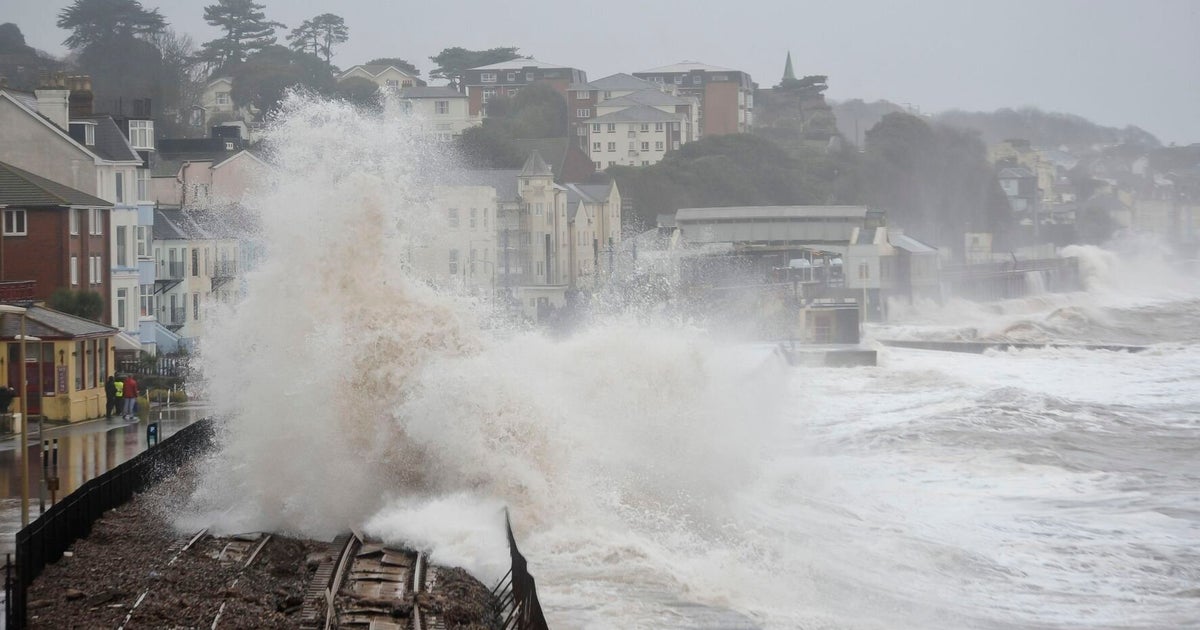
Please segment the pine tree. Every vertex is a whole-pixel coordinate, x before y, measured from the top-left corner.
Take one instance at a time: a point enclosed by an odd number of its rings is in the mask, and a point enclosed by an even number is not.
[[[162,31],[167,24],[157,9],[147,10],[136,0],[77,0],[59,13],[57,25],[73,32],[63,43],[72,50],[80,50],[94,44],[137,37],[150,37]]]
[[[200,57],[213,68],[226,69],[233,65],[242,63],[251,54],[276,43],[275,28],[285,28],[284,24],[266,20],[262,10],[266,6],[249,0],[218,0],[218,4],[205,7],[204,15],[206,22],[223,30],[225,36],[204,43]]]
[[[348,30],[342,17],[327,12],[305,21],[298,27],[292,31],[288,38],[291,42],[291,48],[300,52],[308,52],[323,57],[327,64],[331,63],[333,45],[348,42]]]

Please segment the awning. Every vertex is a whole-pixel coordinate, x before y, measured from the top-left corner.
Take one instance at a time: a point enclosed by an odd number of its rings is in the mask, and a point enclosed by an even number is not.
[[[141,351],[142,347],[141,342],[137,339],[122,331],[119,331],[115,336],[114,341],[114,345],[117,350],[126,350]]]

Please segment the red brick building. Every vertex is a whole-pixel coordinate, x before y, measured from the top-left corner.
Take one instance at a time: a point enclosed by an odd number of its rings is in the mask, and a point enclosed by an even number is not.
[[[521,88],[539,82],[547,83],[567,99],[570,86],[587,82],[586,73],[582,70],[544,62],[531,58],[522,58],[466,70],[462,78],[462,84],[466,91],[469,101],[469,112],[471,116],[479,116],[489,98],[496,96],[515,96]]]
[[[110,240],[107,233],[111,203],[4,163],[0,161],[0,208],[3,212],[3,224],[0,239],[0,282],[35,280],[33,299],[40,301],[47,300],[56,289],[86,290],[99,293],[104,303],[101,318],[105,324],[110,318]]]
[[[676,93],[682,96],[695,96],[700,102],[699,126],[700,136],[732,134],[748,132],[753,124],[753,97],[755,86],[749,74],[741,71],[713,66],[691,61],[684,61],[679,63],[633,73],[634,77],[662,84],[675,85]]]

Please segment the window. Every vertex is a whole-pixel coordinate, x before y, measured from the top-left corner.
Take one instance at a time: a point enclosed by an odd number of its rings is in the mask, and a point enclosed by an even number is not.
[[[616,131],[616,124],[614,123],[608,123],[607,126],[607,132],[611,133],[615,133]]]
[[[484,88],[482,91],[482,95],[481,97],[482,103],[486,103],[492,98],[496,95],[496,88]]]
[[[586,108],[579,108],[576,112],[576,118],[586,118],[590,117],[590,109]]]
[[[611,152],[615,152],[616,150],[616,143],[614,142],[609,142],[607,145],[607,150]]]
[[[612,97],[612,92],[610,91],[604,91],[604,99],[611,99]]]
[[[72,286],[77,286],[79,283],[79,264],[77,256],[70,256],[70,281]]]
[[[454,228],[459,227],[459,216],[458,209],[452,208],[447,211],[447,220],[449,227]]]
[[[494,83],[497,81],[497,77],[496,73],[488,72],[484,72],[480,74],[480,79],[481,83]]]
[[[154,148],[153,120],[131,120],[129,123],[129,134],[131,147],[136,150],[149,150]]]
[[[435,102],[435,113],[439,115],[449,115],[449,100],[439,100]]]
[[[396,89],[400,87],[400,81],[392,79],[390,80],[385,80],[385,87],[389,89]]]
[[[526,72],[528,73],[525,73],[525,80],[526,82],[530,82],[534,81],[535,77],[534,73],[530,72]]]
[[[139,315],[142,317],[154,317],[154,284],[144,284],[139,286]]]
[[[640,147],[642,151],[648,151],[649,149],[649,142],[641,142]]]
[[[79,211],[75,209],[68,209],[69,219],[69,231],[71,235],[79,235]]]
[[[597,123],[593,123],[595,124],[592,124],[592,133],[600,133],[601,131],[601,124]]]
[[[507,95],[511,97],[515,97],[519,92],[519,88],[510,88],[506,90],[507,94]]]
[[[474,275],[476,270],[477,250],[471,248],[470,252],[469,265],[469,274]]]
[[[127,324],[126,308],[127,296],[128,291],[124,288],[119,288],[116,293],[116,300],[117,320],[118,328],[125,328]]]
[[[85,145],[90,146],[95,146],[95,125],[88,124],[84,125],[85,139]]]
[[[577,135],[580,136],[586,136],[587,134],[587,130],[586,126],[577,126],[576,131]]]
[[[674,83],[677,84],[682,84],[683,82],[683,76],[679,75],[678,75],[674,77]]]
[[[136,170],[137,186],[137,200],[141,201],[149,199],[150,173],[150,169],[141,168]]]
[[[644,132],[648,132],[649,130],[649,123],[641,123],[640,126],[639,131]]]
[[[544,204],[540,202],[534,204],[535,215],[540,216],[543,214],[544,208]]]
[[[230,104],[230,92],[218,92],[215,94],[216,100],[216,104],[224,106]]]
[[[506,78],[507,82],[515,82],[517,79],[517,73],[515,72],[508,72]]]
[[[660,132],[664,131],[664,124],[660,122],[659,123],[655,123],[655,130],[656,132]]]
[[[99,257],[95,256],[89,256],[89,284],[95,285],[100,283],[99,274]]]
[[[631,151],[636,150],[636,142],[631,140],[628,144],[628,149]]]
[[[114,191],[115,201],[118,203],[122,203],[125,201],[124,196],[124,182],[123,173],[119,172],[114,173],[115,188]]]
[[[22,209],[6,209],[4,212],[4,220],[3,233],[6,235],[27,235],[27,221],[26,210]]]
[[[694,75],[692,78],[692,83],[695,85],[700,85],[702,82],[702,77],[699,75]]]
[[[192,297],[193,311],[193,321],[199,321],[199,315],[200,295],[198,292],[194,292]]]
[[[608,161],[608,166],[610,167],[615,166],[616,163],[617,162],[609,160],[611,161]]]
[[[116,266],[123,267],[129,266],[127,258],[128,250],[127,239],[128,241],[128,230],[127,226],[116,226],[116,242],[117,246],[116,257]]]
[[[680,147],[680,142],[678,141],[674,141],[673,144],[673,148],[674,150],[678,150]]]
[[[457,275],[458,271],[459,253],[457,249],[451,249],[449,252],[449,260],[448,271],[451,276]]]
[[[136,229],[137,253],[138,257],[148,257],[149,253],[147,233],[147,226],[137,226]]]
[[[869,268],[868,263],[862,262],[859,266],[859,273],[858,277],[861,279],[865,279],[869,278]]]
[[[593,142],[592,147],[594,152],[595,151],[601,151],[602,149],[602,143],[600,142]]]
[[[641,161],[641,163],[642,166],[647,166],[649,165],[649,161],[645,160]]]
[[[89,233],[93,235],[104,235],[104,213],[102,209],[98,208],[93,208],[91,211],[91,215],[89,225]]]
[[[540,276],[544,275],[544,261],[538,261],[536,265],[536,275]]]
[[[483,208],[482,211],[482,225],[485,230],[488,228],[488,220],[489,212],[487,208]]]
[[[194,247],[191,251],[191,275],[194,277],[199,277],[199,249]]]
[[[477,209],[473,207],[470,211],[469,226],[473,231],[477,226]]]
[[[594,165],[594,169],[599,172],[602,168],[602,166],[601,162],[597,161],[593,163]]]
[[[660,151],[664,150],[664,142],[662,141],[656,141],[655,144],[655,150]]]

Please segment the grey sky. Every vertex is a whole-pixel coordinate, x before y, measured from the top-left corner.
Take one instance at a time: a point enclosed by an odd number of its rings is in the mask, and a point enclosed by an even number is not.
[[[382,56],[404,57],[427,73],[431,66],[428,57],[447,47],[486,48],[511,45],[544,61],[582,68],[593,79],[689,59],[748,71],[762,87],[778,83],[786,52],[791,50],[797,74],[828,74],[830,99],[886,99],[930,112],[953,108],[984,110],[1027,105],[1082,115],[1104,125],[1140,125],[1167,143],[1187,144],[1200,141],[1200,0],[1010,0],[1003,2],[952,0],[826,2],[745,0],[737,2],[699,2],[684,0],[620,0],[578,4],[540,0],[429,2],[382,0],[260,0],[269,18],[292,26],[323,11],[343,15],[350,30],[350,41],[336,50],[334,62],[344,67]],[[66,33],[54,25],[58,11],[71,3],[66,0],[0,0],[0,21],[17,22],[32,46],[60,55]],[[159,7],[172,26],[202,42],[218,34],[202,20],[203,7],[215,0],[141,0],[147,8]]]

